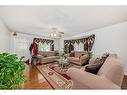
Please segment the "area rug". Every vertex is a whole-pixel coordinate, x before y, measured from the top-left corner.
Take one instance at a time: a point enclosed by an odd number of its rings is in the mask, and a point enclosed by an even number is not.
[[[53,70],[68,80],[72,80],[71,79],[66,73],[67,69],[62,70],[59,66],[60,65],[53,63],[55,64],[49,64],[49,68]]]
[[[54,65],[48,64],[44,64],[46,65],[36,65],[37,68],[42,74],[50,83],[55,89],[71,89],[73,83],[70,77],[65,74],[65,71],[62,72],[58,69],[60,68],[54,68],[57,67],[57,64],[52,64]]]

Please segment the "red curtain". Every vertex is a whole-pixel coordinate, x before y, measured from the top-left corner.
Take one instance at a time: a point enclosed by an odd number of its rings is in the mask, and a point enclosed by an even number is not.
[[[33,55],[36,56],[37,54],[37,46],[38,46],[36,41],[34,41],[33,46]]]

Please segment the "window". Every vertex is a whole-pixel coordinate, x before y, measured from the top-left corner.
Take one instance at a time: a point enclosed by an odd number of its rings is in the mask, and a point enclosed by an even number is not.
[[[78,48],[79,51],[83,51],[84,50],[84,46],[82,42],[80,42]]]
[[[39,43],[38,47],[39,51],[50,51],[50,43],[47,44],[46,42],[43,43],[39,42],[38,45]]]
[[[77,51],[78,51],[78,44],[76,42],[74,45],[74,50]]]
[[[80,44],[76,43],[74,45],[74,50],[77,51],[83,51],[84,50],[84,46],[82,42],[78,43]]]
[[[50,51],[50,43],[47,44],[46,42],[45,47],[45,51]]]

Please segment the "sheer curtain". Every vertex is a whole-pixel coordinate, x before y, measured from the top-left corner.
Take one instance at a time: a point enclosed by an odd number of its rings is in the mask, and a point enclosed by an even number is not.
[[[83,51],[84,50],[84,46],[82,42],[80,42],[78,46],[78,51]]]
[[[74,45],[74,50],[77,51],[78,51],[78,44],[76,42]]]
[[[77,51],[83,51],[84,49],[84,45],[81,41],[79,44],[77,43],[74,44],[74,50]]]
[[[43,43],[39,42],[39,46],[38,47],[39,51],[50,51],[50,43],[46,43],[46,42]]]

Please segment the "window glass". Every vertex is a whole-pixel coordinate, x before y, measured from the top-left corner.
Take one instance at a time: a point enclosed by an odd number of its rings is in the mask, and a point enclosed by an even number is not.
[[[84,46],[82,42],[80,42],[78,48],[79,51],[83,51],[84,50]]]
[[[39,43],[39,47],[38,47],[40,51],[50,51],[50,43],[47,44],[46,42],[40,44],[40,41]]]
[[[74,50],[77,51],[78,51],[78,44],[76,42],[74,45]]]
[[[74,50],[77,51],[83,51],[84,49],[84,45],[81,41],[79,44],[75,43],[74,46]]]

